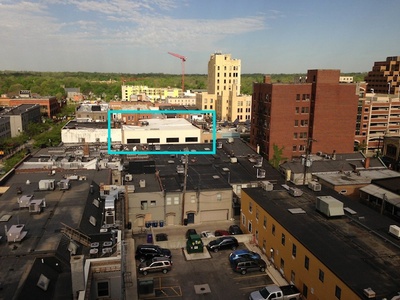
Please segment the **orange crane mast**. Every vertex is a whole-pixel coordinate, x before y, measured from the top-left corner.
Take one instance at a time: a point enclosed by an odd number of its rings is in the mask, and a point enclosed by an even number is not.
[[[184,89],[184,81],[185,65],[186,57],[179,54],[174,53],[170,52],[167,53],[169,54],[180,59],[181,59],[182,69],[182,92],[183,94],[185,90]]]

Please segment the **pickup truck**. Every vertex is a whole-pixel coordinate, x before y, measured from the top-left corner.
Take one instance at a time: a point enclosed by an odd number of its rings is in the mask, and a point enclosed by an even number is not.
[[[252,292],[249,297],[249,300],[263,300],[267,299],[282,300],[299,300],[300,298],[300,293],[298,289],[293,285],[290,285],[280,286],[272,284],[273,285],[268,285],[265,287],[257,291]]]

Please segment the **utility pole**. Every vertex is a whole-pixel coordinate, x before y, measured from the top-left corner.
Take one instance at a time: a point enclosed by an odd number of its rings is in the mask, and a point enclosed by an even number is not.
[[[317,140],[315,140],[310,137],[309,139],[308,137],[306,148],[306,153],[304,163],[303,183],[304,186],[306,183],[306,179],[307,175],[308,163],[311,167],[311,163],[307,162],[309,161],[309,157],[311,149],[312,142]]]

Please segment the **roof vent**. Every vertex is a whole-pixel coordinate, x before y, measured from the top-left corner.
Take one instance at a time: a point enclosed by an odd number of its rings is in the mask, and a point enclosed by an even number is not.
[[[363,290],[365,296],[367,296],[367,298],[374,298],[376,297],[376,293],[370,288],[367,288]]]

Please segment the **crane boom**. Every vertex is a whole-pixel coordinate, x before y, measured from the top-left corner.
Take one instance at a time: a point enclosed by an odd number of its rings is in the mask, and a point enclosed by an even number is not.
[[[169,54],[180,59],[181,59],[182,69],[182,93],[184,93],[184,80],[185,66],[184,66],[186,59],[186,57],[182,55],[171,52],[168,52],[168,54]]]

